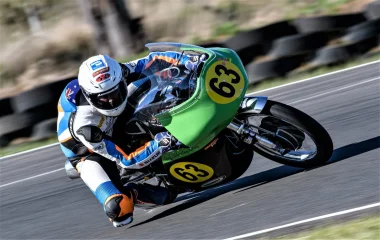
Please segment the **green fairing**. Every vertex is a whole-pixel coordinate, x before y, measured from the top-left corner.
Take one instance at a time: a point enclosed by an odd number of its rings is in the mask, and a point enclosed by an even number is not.
[[[163,162],[167,163],[194,153],[204,147],[224,129],[225,129],[234,117],[246,92],[248,84],[248,78],[243,65],[239,57],[233,50],[224,48],[210,48],[206,49],[190,45],[181,45],[181,50],[192,50],[209,54],[209,58],[206,62],[198,79],[196,91],[190,99],[167,112],[156,116],[164,127],[189,148],[184,148],[174,151],[169,152],[163,155]],[[241,94],[234,100],[226,104],[220,104],[212,100],[206,90],[206,74],[209,70],[216,72],[211,67],[214,63],[223,59],[232,63],[241,71],[244,88],[240,88]]]

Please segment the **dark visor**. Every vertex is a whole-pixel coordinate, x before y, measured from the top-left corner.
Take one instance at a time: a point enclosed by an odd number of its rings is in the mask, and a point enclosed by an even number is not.
[[[118,85],[106,92],[102,93],[93,94],[89,94],[89,97],[93,105],[97,108],[105,110],[109,110],[114,109],[118,107],[123,103],[126,98],[127,94],[126,88],[124,83],[123,81],[118,84]]]

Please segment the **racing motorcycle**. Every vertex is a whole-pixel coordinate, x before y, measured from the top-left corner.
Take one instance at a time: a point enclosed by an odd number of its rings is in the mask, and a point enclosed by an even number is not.
[[[185,146],[165,153],[160,158],[147,166],[121,171],[121,178],[124,184],[131,182],[146,182],[163,186],[171,191],[173,201],[177,194],[189,191],[196,191],[232,181],[242,175],[250,166],[254,152],[279,163],[300,168],[309,168],[324,164],[331,157],[333,150],[333,143],[327,131],[315,120],[299,110],[285,104],[270,100],[263,96],[247,96],[248,78],[240,58],[233,50],[225,48],[204,48],[192,45],[166,42],[146,44],[150,52],[158,52],[173,51],[179,53],[178,63],[183,56],[191,56],[196,63],[196,70],[191,70],[175,64],[142,71],[141,77],[150,79],[152,83],[151,87],[136,105],[131,120],[126,123],[126,141],[131,149],[137,149],[159,132],[168,131]],[[70,178],[79,177],[76,171],[67,161],[66,170]]]

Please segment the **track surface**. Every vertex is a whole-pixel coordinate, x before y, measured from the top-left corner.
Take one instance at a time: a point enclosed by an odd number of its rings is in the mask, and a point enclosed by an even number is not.
[[[220,239],[277,226],[321,215],[378,202],[380,201],[379,182],[380,136],[379,132],[380,114],[380,63],[373,64],[300,83],[259,93],[275,100],[289,104],[306,112],[320,122],[331,134],[334,144],[334,153],[328,165],[307,171],[280,165],[256,155],[249,169],[241,178],[225,186],[179,197],[175,203],[148,212],[140,209],[136,209],[134,222],[130,227],[113,228],[103,212],[102,207],[81,180],[71,180],[66,177],[64,170],[60,170],[23,181],[17,181],[62,168],[65,159],[57,146],[26,154],[0,160],[0,239],[112,239],[116,238],[143,239]],[[376,208],[371,211],[380,211]]]

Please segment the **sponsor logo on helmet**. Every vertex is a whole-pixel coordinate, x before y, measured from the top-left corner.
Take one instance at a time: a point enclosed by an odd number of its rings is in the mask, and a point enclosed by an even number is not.
[[[100,68],[105,67],[105,63],[101,60],[97,60],[97,61],[91,63],[90,66],[92,69],[93,70],[99,69]]]
[[[100,74],[103,73],[105,73],[109,71],[109,67],[105,67],[107,68],[104,68],[93,73],[92,76],[95,77]]]
[[[101,74],[96,80],[97,83],[102,82],[110,77],[110,74],[108,73],[104,74]]]

